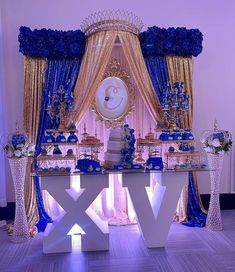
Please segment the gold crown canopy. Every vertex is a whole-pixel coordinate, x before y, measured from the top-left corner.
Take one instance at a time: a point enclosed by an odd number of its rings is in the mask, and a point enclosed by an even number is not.
[[[86,36],[88,36],[92,34],[100,31],[109,30],[119,30],[131,32],[137,35],[138,35],[143,27],[143,23],[141,19],[133,13],[128,11],[120,10],[105,10],[103,11],[95,12],[82,21],[81,26],[82,31],[84,32]]]

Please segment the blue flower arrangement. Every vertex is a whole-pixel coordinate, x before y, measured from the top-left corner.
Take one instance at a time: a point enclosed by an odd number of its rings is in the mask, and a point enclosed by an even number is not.
[[[173,55],[182,56],[192,56],[196,57],[202,52],[202,48],[203,34],[197,29],[187,29],[184,27],[176,27],[178,28],[169,27],[168,29],[164,28],[160,28],[156,26],[152,26],[154,27],[149,27],[147,31],[140,33],[140,42],[142,50],[144,57],[151,56]]]
[[[57,58],[82,58],[84,54],[86,42],[85,35],[81,30],[69,31],[62,31],[47,29],[44,28],[40,30],[36,29],[32,31],[29,27],[21,26],[19,32],[18,40],[20,44],[19,47],[19,51],[24,55],[34,57]]]
[[[123,128],[124,134],[123,140],[124,142],[124,146],[121,150],[121,165],[125,166],[123,167],[126,168],[131,168],[133,164],[134,157],[135,151],[135,141],[134,129],[129,128],[129,124],[125,124]]]

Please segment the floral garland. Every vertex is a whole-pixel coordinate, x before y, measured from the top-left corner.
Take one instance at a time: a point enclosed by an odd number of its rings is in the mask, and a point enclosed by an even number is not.
[[[84,54],[86,42],[85,38],[85,34],[80,30],[70,31],[62,31],[47,29],[44,28],[40,30],[36,29],[32,31],[29,27],[21,26],[19,30],[20,32],[18,38],[19,44],[19,51],[24,55],[35,57],[58,58],[82,58]]]
[[[134,157],[135,151],[135,141],[134,129],[130,129],[128,124],[126,124],[123,126],[124,134],[123,138],[124,146],[121,150],[121,165],[122,165],[126,168],[131,168],[133,164]]]
[[[154,27],[149,27],[147,31],[140,33],[140,40],[142,51],[144,57],[150,56],[169,55],[174,54],[172,55],[185,56],[198,56],[202,51],[202,46],[203,34],[197,29],[187,29],[184,27],[180,28],[176,28],[170,27],[168,29],[162,28],[156,26],[152,26]]]

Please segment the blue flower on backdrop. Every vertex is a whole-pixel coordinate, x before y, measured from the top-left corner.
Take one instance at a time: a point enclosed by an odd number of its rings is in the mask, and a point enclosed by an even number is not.
[[[20,32],[18,38],[19,44],[20,42],[19,51],[24,55],[35,57],[58,58],[80,58],[84,55],[86,42],[85,35],[81,30],[69,31],[62,31],[47,29],[44,28],[40,30],[36,29],[32,31],[29,27],[21,26],[19,30]]]
[[[181,56],[192,56],[196,57],[202,52],[202,48],[203,34],[197,29],[187,29],[184,27],[176,27],[178,28],[169,27],[168,29],[162,28],[156,26],[152,26],[154,27],[149,27],[147,31],[140,33],[140,42],[142,50],[144,57],[149,56],[155,56],[172,55],[170,54]]]

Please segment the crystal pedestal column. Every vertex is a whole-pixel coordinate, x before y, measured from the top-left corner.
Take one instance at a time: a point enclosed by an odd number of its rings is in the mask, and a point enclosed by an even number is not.
[[[21,243],[26,241],[30,238],[29,231],[25,208],[24,191],[24,184],[28,157],[24,157],[19,159],[14,158],[10,158],[9,161],[11,171],[13,179],[15,192],[15,201],[16,205],[15,214],[14,225],[13,230],[12,241],[16,243]]]
[[[222,230],[221,210],[220,209],[220,201],[219,197],[220,193],[220,181],[223,163],[223,155],[207,154],[209,168],[213,170],[214,171],[210,171],[210,175],[211,189],[210,201],[206,224],[206,228],[208,229],[217,231]]]

